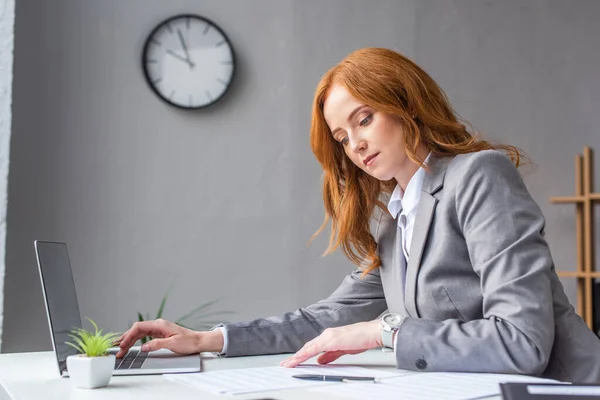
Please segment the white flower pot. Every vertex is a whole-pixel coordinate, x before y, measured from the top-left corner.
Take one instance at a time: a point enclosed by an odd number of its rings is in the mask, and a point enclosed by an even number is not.
[[[112,376],[115,363],[115,354],[95,357],[90,357],[83,355],[72,355],[67,357],[67,369],[71,380],[76,387],[89,389],[107,386]]]

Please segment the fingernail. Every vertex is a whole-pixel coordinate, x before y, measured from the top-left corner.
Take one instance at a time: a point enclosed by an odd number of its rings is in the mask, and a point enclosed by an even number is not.
[[[148,352],[149,348],[150,347],[146,344],[144,344],[141,346],[141,350],[144,352]]]

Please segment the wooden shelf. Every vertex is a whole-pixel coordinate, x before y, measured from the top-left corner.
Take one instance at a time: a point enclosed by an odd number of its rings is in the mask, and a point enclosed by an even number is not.
[[[595,258],[594,245],[594,203],[600,200],[600,193],[593,193],[593,170],[592,151],[590,147],[584,147],[583,155],[575,155],[575,196],[550,197],[550,202],[557,204],[575,204],[577,256],[575,271],[557,271],[557,276],[565,278],[575,278],[577,282],[577,312],[584,320],[590,329],[594,328],[594,314],[593,310],[594,302],[592,295],[594,279],[600,278],[600,271],[594,271]]]
[[[582,203],[586,200],[584,196],[572,196],[570,197],[551,197],[550,200],[553,203]]]
[[[600,193],[592,193],[587,196],[581,196],[559,197],[551,197],[550,200],[551,203],[560,203],[564,204],[577,203],[584,203],[588,199],[593,202],[596,201],[600,201]]]
[[[557,273],[559,277],[580,278],[600,278],[600,272],[588,272],[566,271],[557,271]]]

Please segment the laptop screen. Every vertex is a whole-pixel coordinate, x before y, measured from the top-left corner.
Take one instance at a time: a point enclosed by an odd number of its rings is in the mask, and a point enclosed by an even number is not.
[[[68,336],[72,329],[82,327],[82,325],[67,247],[65,243],[36,241],[35,244],[38,261],[52,338],[55,351],[58,359],[61,372],[66,368],[65,363],[67,356],[78,353],[73,347],[65,344],[66,340],[72,343],[72,339]]]

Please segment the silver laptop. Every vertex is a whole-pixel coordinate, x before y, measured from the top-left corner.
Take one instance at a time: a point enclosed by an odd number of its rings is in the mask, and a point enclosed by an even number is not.
[[[66,244],[57,242],[35,241],[34,243],[40,275],[54,351],[57,357],[58,365],[61,376],[68,376],[66,360],[69,355],[76,354],[76,350],[64,342],[72,340],[68,335],[75,328],[81,328],[82,325],[72,272]],[[181,356],[167,350],[161,350],[149,353],[140,351],[140,347],[136,346],[131,348],[126,356],[121,359],[117,359],[113,375],[134,375],[197,372],[201,371],[201,361],[199,355]],[[112,348],[110,352],[115,353],[119,348]]]

